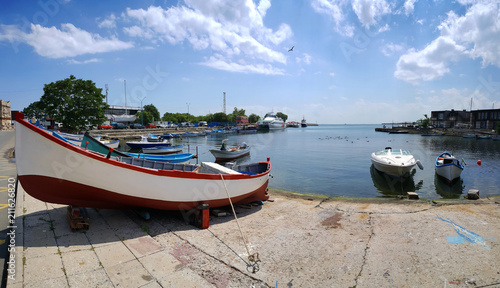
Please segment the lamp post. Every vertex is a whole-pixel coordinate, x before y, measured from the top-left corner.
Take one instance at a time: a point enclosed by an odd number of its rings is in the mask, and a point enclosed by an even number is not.
[[[148,96],[144,96],[141,100],[141,125],[143,125],[143,114],[144,112],[142,106],[142,104],[143,100]]]

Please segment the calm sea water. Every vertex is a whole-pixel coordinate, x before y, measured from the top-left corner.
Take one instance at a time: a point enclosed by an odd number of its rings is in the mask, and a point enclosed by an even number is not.
[[[243,163],[259,161],[271,157],[272,169],[269,187],[301,193],[334,196],[363,197],[394,197],[400,195],[406,195],[406,191],[417,191],[422,199],[455,198],[463,198],[469,189],[479,189],[481,197],[492,195],[500,195],[500,141],[478,140],[447,136],[434,136],[426,137],[410,134],[391,134],[374,131],[380,125],[321,125],[304,128],[288,128],[284,130],[245,135],[230,135],[175,139],[175,143],[184,143],[186,153],[189,145],[190,152],[194,153],[197,146],[200,156],[199,161],[214,161],[214,156],[207,150],[219,148],[222,140],[226,138],[229,146],[244,142],[251,146],[251,155],[237,161]],[[386,176],[373,168],[370,159],[371,153],[388,147],[408,149],[424,166],[423,171],[415,167],[410,178],[402,182]],[[461,180],[450,186],[435,176],[434,165],[435,158],[444,151],[450,152],[458,158],[464,159],[467,164],[462,174]],[[477,165],[477,160],[481,160],[482,166]]]

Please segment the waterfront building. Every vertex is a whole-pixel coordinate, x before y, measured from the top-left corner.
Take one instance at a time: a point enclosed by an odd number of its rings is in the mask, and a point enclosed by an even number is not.
[[[109,105],[109,107],[105,112],[105,116],[108,120],[110,122],[125,123],[123,124],[129,125],[133,123],[136,119],[136,115],[139,111],[143,110],[139,107],[122,106],[114,105]]]
[[[452,109],[448,110],[432,111],[430,119],[433,126],[439,128],[461,128],[484,129],[495,129],[497,123],[500,123],[500,109],[484,109],[468,111],[464,110],[458,111]]]

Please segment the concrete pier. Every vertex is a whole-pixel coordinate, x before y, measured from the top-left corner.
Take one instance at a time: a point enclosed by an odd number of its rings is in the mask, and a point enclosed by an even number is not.
[[[325,199],[271,191],[271,198],[261,206],[236,207],[236,212],[251,254],[258,253],[260,262],[250,264],[244,243],[233,216],[218,217],[210,215],[210,228],[201,230],[186,223],[182,212],[150,211],[151,220],[145,221],[132,211],[87,209],[90,216],[90,229],[85,232],[72,232],[66,218],[66,206],[41,202],[27,195],[20,186],[17,199],[14,263],[9,275],[8,287],[358,287],[500,287],[500,198],[486,198],[432,203],[416,200],[340,199]]]

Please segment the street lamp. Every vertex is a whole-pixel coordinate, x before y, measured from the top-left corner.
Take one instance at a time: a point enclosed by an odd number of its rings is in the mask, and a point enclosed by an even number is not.
[[[143,114],[144,112],[142,106],[142,104],[143,100],[148,96],[144,96],[141,100],[141,125],[143,125]]]

